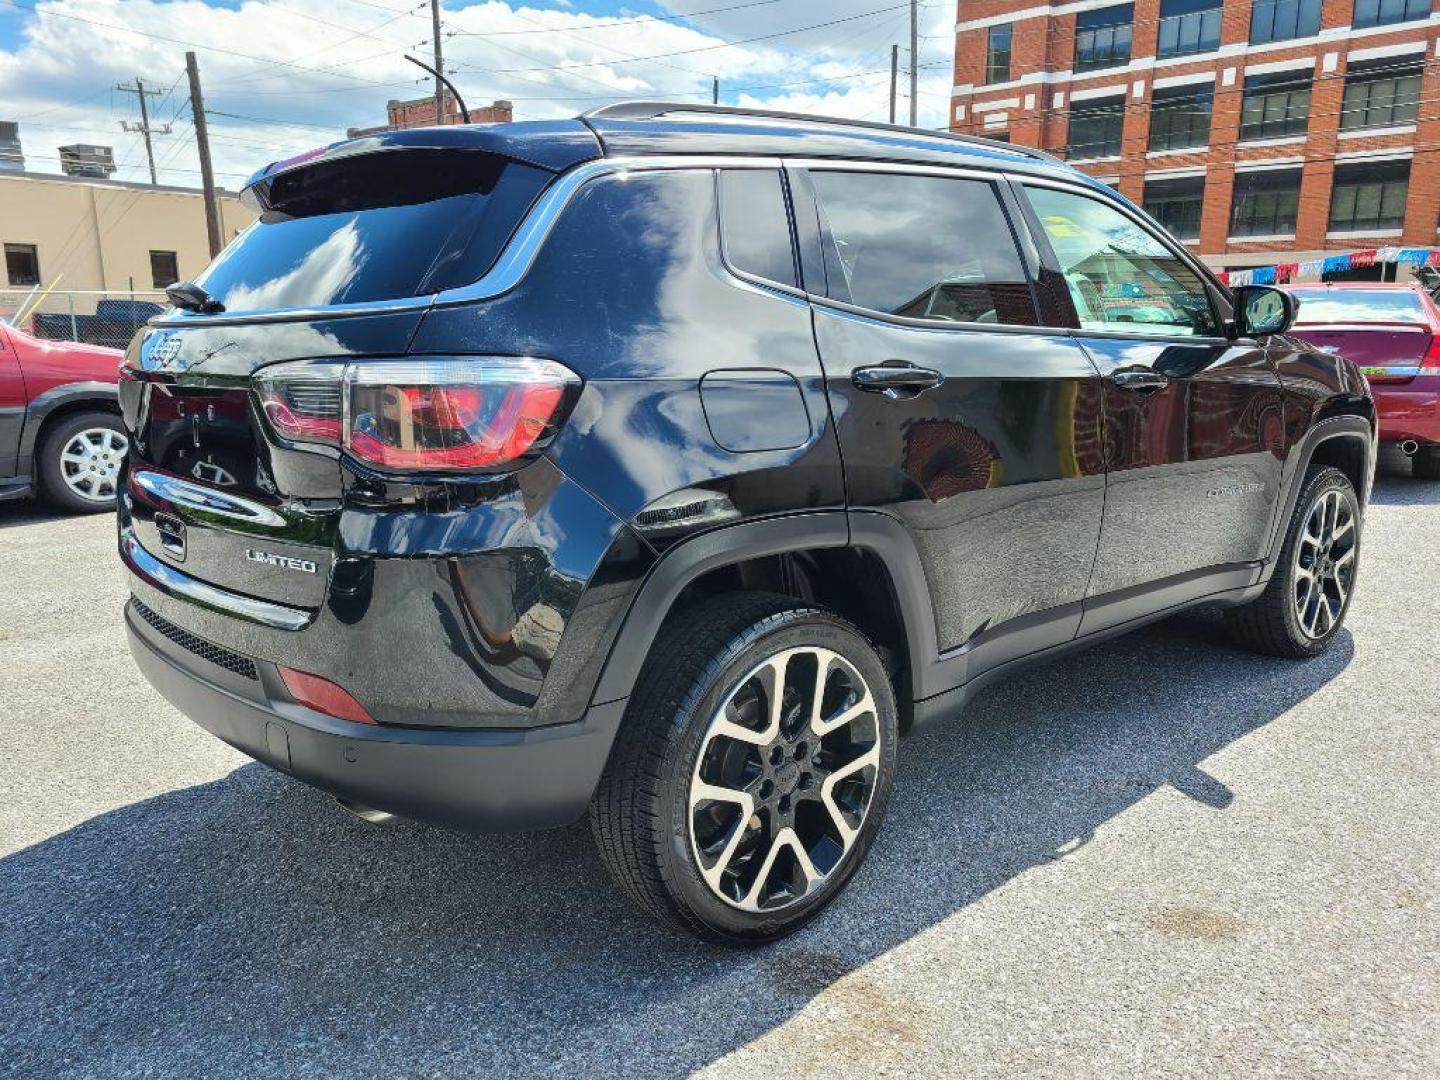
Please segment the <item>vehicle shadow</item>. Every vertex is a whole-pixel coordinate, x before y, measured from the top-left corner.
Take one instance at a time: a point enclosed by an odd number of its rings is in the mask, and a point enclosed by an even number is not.
[[[389,1061],[414,1074],[682,1074],[714,1061],[784,1023],[827,986],[1031,868],[1062,858],[1107,821],[1166,785],[1222,812],[1232,795],[1201,766],[1214,752],[1278,717],[1340,674],[1354,654],[1347,632],[1324,657],[1300,664],[1262,658],[1228,647],[1217,613],[1200,611],[1022,675],[980,694],[963,718],[907,741],[885,831],[846,896],[811,927],[783,943],[747,952],[702,945],[636,914],[607,881],[584,826],[525,836],[469,837],[407,823],[382,830],[349,818],[326,797],[257,765],[97,817],[0,861],[0,1043],[15,1075],[390,1074]],[[892,1038],[890,1007],[870,1003],[875,1038]]]
[[[31,498],[0,500],[0,530],[11,527],[69,520],[78,516],[54,510],[46,504]],[[111,514],[95,515],[108,518]],[[82,520],[86,515],[78,515]]]

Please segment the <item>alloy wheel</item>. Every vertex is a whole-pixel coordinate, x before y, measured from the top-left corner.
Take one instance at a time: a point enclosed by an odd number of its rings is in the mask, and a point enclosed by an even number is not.
[[[128,442],[125,436],[112,428],[96,427],[77,432],[62,448],[60,458],[61,475],[67,487],[81,498],[89,502],[104,503],[113,500],[116,494],[116,484],[121,463],[128,449]]]
[[[1358,549],[1358,535],[1355,508],[1342,490],[1332,488],[1321,493],[1312,505],[1295,549],[1294,570],[1294,601],[1297,620],[1303,633],[1312,640],[1323,638],[1333,630],[1343,613],[1354,582]]]
[[[818,646],[779,651],[746,674],[712,717],[702,741],[690,785],[688,812],[692,851],[702,878],[714,894],[731,906],[750,912],[772,912],[797,903],[822,886],[843,863],[860,833],[874,794],[880,760],[880,727],[874,697],[859,671],[840,654]]]

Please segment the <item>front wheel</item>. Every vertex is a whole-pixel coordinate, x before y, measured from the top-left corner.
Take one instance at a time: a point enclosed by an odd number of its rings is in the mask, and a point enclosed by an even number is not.
[[[1242,644],[1258,652],[1293,658],[1307,658],[1323,652],[1338,634],[1347,614],[1358,571],[1361,533],[1359,501],[1351,482],[1340,470],[1326,466],[1312,466],[1289,525],[1281,557],[1263,594],[1252,602],[1226,612],[1231,631]]]
[[[108,510],[114,508],[120,469],[129,446],[120,419],[112,412],[95,411],[74,414],[54,422],[42,435],[36,463],[41,492],[46,500],[59,509],[82,513]]]
[[[735,943],[763,942],[790,933],[815,916],[840,892],[866,856],[888,802],[895,769],[897,713],[891,682],[875,650],[854,627],[831,613],[768,594],[741,593],[702,602],[667,621],[650,656],[591,808],[591,822],[600,851],[613,876],[640,906],[705,937]]]

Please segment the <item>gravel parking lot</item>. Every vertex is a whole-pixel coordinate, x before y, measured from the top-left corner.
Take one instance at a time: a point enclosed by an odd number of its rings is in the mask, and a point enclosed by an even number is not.
[[[852,1076],[870,1072],[1063,1075],[1434,1076],[1440,1073],[1440,925],[1437,921],[1440,677],[1440,486],[1382,476],[1368,522],[1362,578],[1347,632],[1327,656],[1304,665],[1262,659],[1229,648],[1213,614],[1187,615],[988,690],[957,724],[907,742],[887,825],[868,865],[832,913],[787,943],[747,953],[701,946],[634,915],[605,879],[584,825],[544,834],[474,838],[416,825],[366,827],[319,794],[249,761],[195,728],[154,694],[131,666],[119,616],[124,591],[108,518],[57,519],[30,505],[0,504],[0,1074],[20,1076],[378,1076],[503,1074]]]

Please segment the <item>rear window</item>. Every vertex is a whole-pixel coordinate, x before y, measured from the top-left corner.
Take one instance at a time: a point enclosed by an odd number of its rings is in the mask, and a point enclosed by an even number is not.
[[[1291,289],[1292,293],[1300,300],[1297,324],[1335,323],[1407,322],[1424,325],[1427,321],[1421,297],[1410,289],[1378,290]]]
[[[304,167],[282,174],[258,191],[265,208],[259,220],[231,243],[197,282],[231,312],[369,302],[426,294],[474,282],[488,270],[551,174],[494,155],[471,151],[406,150],[381,152]]]

